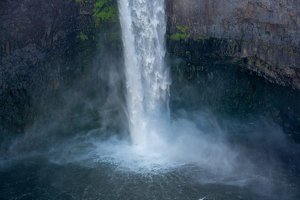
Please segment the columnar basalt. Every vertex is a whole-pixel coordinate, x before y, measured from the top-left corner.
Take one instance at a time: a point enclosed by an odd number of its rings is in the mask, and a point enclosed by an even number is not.
[[[167,0],[168,18],[168,33],[167,37],[170,41],[169,49],[171,53],[180,54],[179,47],[185,47],[181,54],[189,51],[194,62],[201,62],[199,52],[208,57],[231,59],[231,63],[238,64],[257,73],[270,81],[270,82],[285,86],[291,86],[296,90],[300,90],[300,9],[299,11],[300,2],[296,0],[289,1],[275,0],[249,0],[245,1],[233,0],[217,1],[219,0],[191,0],[187,1],[177,0]],[[189,45],[178,45],[179,41],[188,43]]]
[[[106,43],[105,47],[112,46],[120,50],[122,49],[121,36],[118,24],[118,12],[116,0],[68,0],[62,1],[40,0],[2,0],[0,6],[0,129],[12,128],[16,132],[24,132],[28,126],[34,122],[42,112],[37,107],[47,109],[49,97],[56,99],[58,91],[69,87],[85,75],[91,68],[99,41]],[[252,77],[260,76],[272,83],[277,85],[286,86],[283,90],[293,88],[294,91],[285,95],[286,99],[296,99],[300,89],[300,2],[296,0],[188,0],[166,0],[167,28],[166,41],[167,55],[181,59],[182,66],[179,78],[196,83],[200,82],[195,88],[200,88],[201,82],[201,77],[208,77],[209,82],[216,77],[214,70],[220,70],[219,66],[234,66],[234,70],[243,69]],[[285,102],[283,107],[275,106],[270,115],[275,119],[284,116],[285,120],[277,119],[283,126],[286,121],[292,120],[299,127],[300,114],[297,105],[292,106]],[[253,86],[243,88],[248,90],[248,94],[232,92],[232,97],[241,96],[235,108],[240,108],[252,101],[260,101],[254,94],[262,94]],[[252,110],[268,105],[257,102],[252,105]],[[224,88],[221,98],[230,96]],[[223,106],[221,110],[228,113],[229,107]],[[112,27],[116,27],[108,33],[104,31]],[[228,73],[224,70],[226,77],[231,78]],[[205,88],[212,93],[212,88]],[[269,115],[263,111],[262,116]],[[172,71],[174,77],[177,72]]]
[[[0,95],[0,131],[9,129],[12,132],[24,132],[28,126],[34,122],[47,108],[52,98],[56,98],[59,90],[64,90],[74,84],[76,79],[84,77],[91,68],[98,44],[103,41],[112,46],[120,47],[120,35],[118,27],[111,31],[110,34],[105,34],[105,30],[117,24],[117,10],[116,1],[96,0],[83,1],[79,0],[54,1],[48,0],[5,0],[0,2]]]

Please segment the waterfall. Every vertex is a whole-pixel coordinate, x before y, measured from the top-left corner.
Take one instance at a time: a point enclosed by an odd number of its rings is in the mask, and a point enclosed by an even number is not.
[[[164,38],[166,30],[165,7],[164,0],[119,0],[118,3],[120,23],[122,30],[122,37],[124,49],[124,55],[127,95],[127,103],[129,122],[129,126],[133,143],[139,145],[147,145],[147,138],[150,132],[155,131],[156,122],[168,118],[169,112],[168,102],[170,81],[169,74],[169,70],[166,68],[164,59],[166,52],[164,42]]]

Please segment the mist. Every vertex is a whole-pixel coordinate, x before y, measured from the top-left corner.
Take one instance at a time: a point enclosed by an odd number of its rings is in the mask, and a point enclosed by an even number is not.
[[[177,93],[171,93],[169,99],[169,116],[161,115],[151,115],[139,123],[146,123],[141,130],[146,131],[143,144],[133,142],[130,133],[130,113],[128,106],[126,75],[124,63],[125,59],[121,52],[108,46],[99,46],[97,56],[90,71],[69,88],[60,91],[57,98],[49,100],[48,107],[40,118],[26,130],[25,134],[9,140],[1,150],[0,167],[1,179],[10,186],[0,190],[0,194],[10,199],[24,195],[28,198],[97,199],[153,199],[188,199],[235,199],[239,196],[243,199],[292,199],[300,196],[297,186],[299,180],[293,176],[298,173],[300,146],[284,133],[281,127],[264,117],[251,116],[246,118],[225,116],[212,111],[204,106],[194,104],[193,99],[194,87],[177,84],[171,85],[171,91],[177,90]],[[13,178],[23,180],[19,191],[13,182]],[[19,170],[23,173],[18,176]],[[24,187],[29,183],[28,188]]]
[[[299,145],[295,143],[282,131],[281,127],[263,118],[257,119],[250,118],[244,119],[230,118],[217,115],[200,106],[198,110],[183,109],[181,105],[188,105],[191,98],[182,96],[171,96],[170,101],[170,118],[154,118],[149,121],[148,132],[145,145],[132,144],[128,126],[128,117],[125,98],[123,62],[122,55],[116,59],[113,53],[99,50],[99,57],[95,59],[94,67],[87,79],[81,81],[81,85],[84,89],[78,92],[76,86],[67,91],[61,91],[62,106],[57,107],[52,106],[43,119],[37,120],[24,135],[14,140],[1,159],[1,171],[4,172],[9,169],[10,163],[17,163],[29,158],[42,156],[48,162],[61,167],[73,165],[86,169],[95,170],[99,169],[99,165],[109,165],[110,172],[146,177],[167,176],[178,171],[181,177],[189,177],[189,181],[205,186],[218,184],[232,187],[245,188],[253,193],[268,199],[289,199],[296,190],[287,186],[293,177],[286,176],[286,171],[297,170],[299,150]],[[47,169],[45,173],[39,174],[44,180],[48,175]],[[60,178],[66,181],[70,178],[60,174]],[[178,182],[184,181],[180,177]],[[171,103],[176,100],[176,104]]]

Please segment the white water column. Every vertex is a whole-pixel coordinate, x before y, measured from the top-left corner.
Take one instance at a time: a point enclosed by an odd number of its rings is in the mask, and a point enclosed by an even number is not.
[[[147,145],[147,139],[149,132],[156,132],[156,122],[168,118],[169,112],[168,103],[170,80],[169,75],[169,71],[165,66],[165,48],[164,39],[166,30],[165,7],[164,0],[118,0],[119,15],[122,31],[122,37],[124,49],[125,69],[127,89],[127,102],[130,131],[133,143],[139,145]]]

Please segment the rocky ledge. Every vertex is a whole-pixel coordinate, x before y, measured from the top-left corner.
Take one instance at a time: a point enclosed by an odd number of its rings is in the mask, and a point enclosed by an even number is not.
[[[167,0],[168,25],[167,36],[169,43],[169,53],[178,55],[190,59],[190,63],[201,63],[202,57],[209,57],[219,61],[224,59],[258,74],[271,82],[284,86],[289,86],[296,90],[300,90],[300,1],[296,0],[284,1],[286,0],[248,0],[244,1],[236,0],[191,0],[187,1],[179,0]]]

